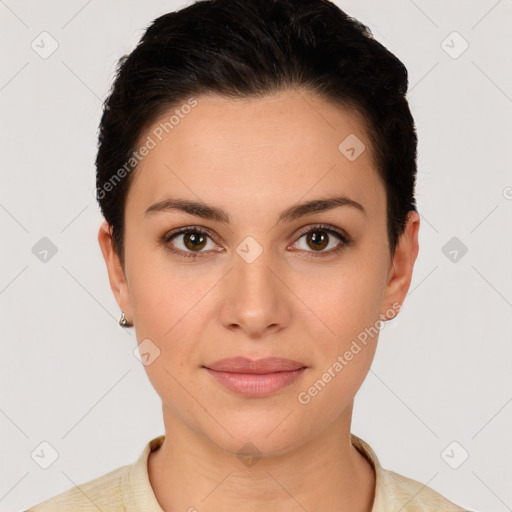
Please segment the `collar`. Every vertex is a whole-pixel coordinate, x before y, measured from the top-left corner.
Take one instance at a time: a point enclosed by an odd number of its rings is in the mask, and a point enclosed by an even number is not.
[[[133,504],[135,510],[144,510],[150,512],[164,512],[157,500],[150,483],[148,472],[148,459],[151,452],[157,450],[162,444],[165,439],[165,433],[149,441],[135,463],[129,467],[123,487],[123,499],[126,503]],[[386,475],[375,453],[367,443],[355,435],[351,433],[351,440],[352,444],[368,461],[373,468],[376,476],[374,499],[372,512],[377,512],[381,510],[387,510],[386,505],[386,496],[384,492]]]

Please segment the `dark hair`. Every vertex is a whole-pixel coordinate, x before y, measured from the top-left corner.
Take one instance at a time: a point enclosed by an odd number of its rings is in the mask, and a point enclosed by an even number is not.
[[[407,211],[416,210],[415,193],[417,139],[414,123],[406,98],[409,74],[402,62],[372,37],[371,31],[360,22],[350,17],[329,0],[203,0],[161,16],[153,21],[132,53],[120,58],[110,96],[105,101],[99,131],[97,159],[96,195],[104,217],[111,227],[114,246],[124,267],[124,207],[127,193],[137,161],[133,155],[146,130],[170,109],[195,95],[215,93],[234,98],[258,97],[290,88],[310,91],[361,114],[370,140],[371,151],[378,173],[385,187],[387,202],[387,232],[391,256],[405,227]]]

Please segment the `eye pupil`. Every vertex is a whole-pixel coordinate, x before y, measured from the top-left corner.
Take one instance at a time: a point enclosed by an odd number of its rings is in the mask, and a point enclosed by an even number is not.
[[[188,233],[184,235],[184,242],[185,246],[189,249],[201,249],[205,246],[206,240],[206,238],[200,234],[196,233]],[[190,241],[192,245],[188,245]]]
[[[312,232],[307,235],[307,239],[308,243],[313,241],[314,246],[312,246],[312,248],[319,249],[324,249],[328,244],[327,239],[328,241],[328,234],[324,231],[316,231]],[[320,236],[316,236],[319,234],[320,232]]]

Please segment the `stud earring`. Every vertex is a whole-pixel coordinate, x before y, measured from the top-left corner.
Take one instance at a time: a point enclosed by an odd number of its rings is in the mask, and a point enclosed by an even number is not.
[[[129,327],[130,325],[126,317],[124,312],[122,312],[121,317],[119,321],[120,326],[123,327]]]

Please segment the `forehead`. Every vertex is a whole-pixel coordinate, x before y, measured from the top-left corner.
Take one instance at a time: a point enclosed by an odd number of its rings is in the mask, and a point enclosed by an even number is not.
[[[140,209],[168,194],[183,196],[209,202],[243,206],[250,204],[267,209],[278,203],[294,203],[302,199],[336,192],[345,194],[371,208],[385,200],[383,187],[374,165],[367,133],[363,120],[354,112],[309,93],[289,90],[259,98],[235,99],[217,95],[201,95],[174,107],[157,119],[149,129],[141,135],[139,145],[151,140],[151,148],[138,165],[126,202]]]

